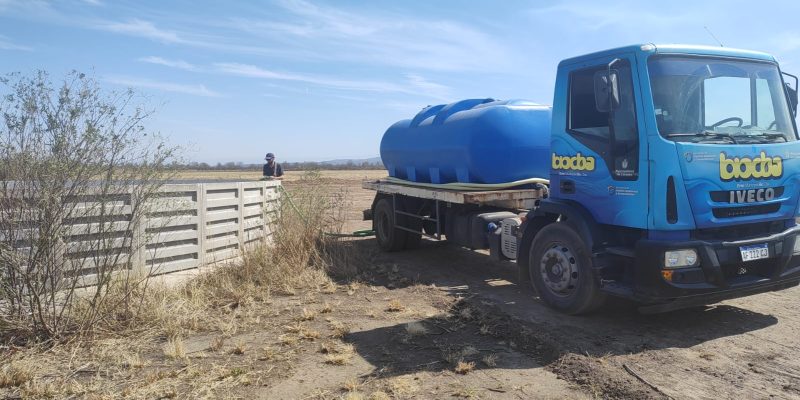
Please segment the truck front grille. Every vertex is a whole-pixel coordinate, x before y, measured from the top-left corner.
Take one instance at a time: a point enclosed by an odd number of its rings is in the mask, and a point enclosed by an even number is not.
[[[772,204],[729,207],[723,207],[713,208],[712,211],[715,218],[729,218],[775,213],[780,209],[781,203],[774,203]]]

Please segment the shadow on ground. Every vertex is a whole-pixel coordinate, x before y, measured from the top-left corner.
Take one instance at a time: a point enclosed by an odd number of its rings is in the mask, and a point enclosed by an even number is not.
[[[700,307],[652,315],[640,315],[629,301],[613,301],[599,312],[584,316],[567,316],[547,308],[528,287],[515,284],[515,264],[493,261],[486,254],[426,240],[419,249],[394,253],[379,253],[374,239],[347,241],[346,251],[357,255],[361,279],[366,283],[396,289],[415,284],[434,285],[460,300],[454,304],[446,317],[418,321],[430,334],[416,337],[408,333],[408,324],[402,324],[349,334],[345,339],[354,344],[359,353],[377,368],[404,373],[415,370],[452,369],[453,357],[466,346],[494,349],[505,352],[519,351],[527,355],[529,360],[516,360],[504,368],[526,368],[551,362],[567,352],[598,357],[610,355],[633,354],[648,350],[668,348],[686,348],[719,338],[751,332],[776,324],[778,319],[772,316],[729,305]],[[476,362],[476,369],[486,365],[467,356],[465,360]],[[459,315],[465,309],[469,309],[469,318]],[[431,350],[425,354],[421,349]]]

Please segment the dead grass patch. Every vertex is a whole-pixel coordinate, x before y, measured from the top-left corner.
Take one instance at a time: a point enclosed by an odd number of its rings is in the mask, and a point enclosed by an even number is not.
[[[484,365],[488,367],[493,368],[497,366],[497,362],[498,358],[497,356],[493,354],[489,354],[489,355],[484,356],[481,360]]]
[[[462,360],[459,360],[454,369],[455,372],[463,375],[468,373],[474,370],[475,366],[475,362],[469,361],[471,362],[466,362]]]
[[[332,338],[339,339],[343,338],[350,333],[350,327],[344,323],[337,321],[331,321],[330,324],[331,333],[330,336]]]
[[[350,378],[343,383],[342,388],[344,390],[348,392],[356,392],[362,386],[360,382],[357,378]]]
[[[163,347],[163,354],[167,357],[173,359],[186,359],[186,352],[184,342],[182,337],[178,336],[173,338],[169,338]]]
[[[33,379],[34,375],[32,366],[20,361],[12,361],[1,367],[0,370],[0,388],[21,386]]]
[[[402,377],[397,377],[390,380],[388,386],[390,393],[397,397],[402,397],[410,395],[418,391],[419,387],[412,378],[404,376],[400,376]]]
[[[370,400],[391,400],[391,397],[386,393],[382,391],[375,391],[370,394],[369,399]]]
[[[209,346],[209,349],[216,352],[216,351],[220,351],[224,345],[225,341],[225,337],[221,336],[217,336],[212,339],[212,340]]]
[[[330,354],[325,357],[325,364],[340,366],[347,365],[352,358],[352,354]]]
[[[231,354],[238,355],[242,355],[245,353],[246,347],[245,343],[241,341],[238,341],[231,351]]]
[[[300,319],[302,321],[309,321],[313,320],[316,316],[316,312],[309,310],[308,309],[304,307],[301,314]]]
[[[408,335],[412,337],[428,335],[428,330],[423,323],[418,321],[413,321],[415,322],[410,322],[406,324],[405,328]]]
[[[391,312],[399,312],[405,310],[405,306],[398,300],[394,299],[390,301],[386,309],[386,311]]]
[[[299,333],[300,338],[304,340],[313,341],[319,338],[321,334],[317,331],[312,329],[307,329],[303,328]]]

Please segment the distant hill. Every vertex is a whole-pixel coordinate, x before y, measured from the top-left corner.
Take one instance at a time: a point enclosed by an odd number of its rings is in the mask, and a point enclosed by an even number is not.
[[[382,165],[381,158],[379,157],[371,157],[373,158],[357,159],[338,159],[326,161],[322,161],[317,164],[331,166],[337,166],[351,164],[361,165],[365,163],[370,164],[378,165]]]
[[[281,162],[284,168],[291,170],[311,170],[318,169],[341,170],[374,169],[384,169],[380,156],[371,158],[357,159],[339,159],[317,162]],[[192,162],[180,165],[175,165],[175,169],[212,170],[260,170],[263,164],[247,164],[240,162],[234,162],[218,163],[214,166],[207,163]]]

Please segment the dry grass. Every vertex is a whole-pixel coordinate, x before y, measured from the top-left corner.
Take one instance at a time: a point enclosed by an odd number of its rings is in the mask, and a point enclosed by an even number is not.
[[[369,397],[369,400],[391,400],[391,398],[387,393],[380,391],[376,391],[372,393],[371,393]]]
[[[242,355],[245,353],[246,347],[245,343],[241,341],[238,341],[231,351],[231,354],[238,355]]]
[[[34,349],[24,350],[26,357],[54,362],[32,365],[12,360],[3,360],[0,371],[0,396],[7,394],[24,398],[40,398],[61,396],[102,398],[119,396],[134,398],[218,398],[223,389],[237,385],[255,384],[269,376],[272,365],[265,371],[254,370],[252,364],[255,360],[286,363],[301,353],[303,343],[317,341],[324,334],[306,325],[316,321],[318,314],[331,314],[334,307],[325,302],[320,309],[307,307],[298,314],[279,318],[286,331],[263,350],[247,348],[244,341],[235,339],[240,332],[267,327],[274,329],[272,318],[282,310],[272,309],[275,296],[303,293],[337,292],[339,288],[329,275],[347,275],[358,260],[346,244],[322,236],[322,231],[337,231],[338,213],[345,209],[337,201],[314,192],[315,185],[310,180],[309,189],[296,204],[312,224],[307,224],[288,207],[281,212],[280,229],[275,233],[273,246],[250,249],[241,262],[216,268],[202,274],[180,286],[168,287],[151,284],[126,290],[110,288],[109,298],[133,296],[139,306],[135,309],[107,307],[101,310],[104,316],[92,336],[60,347],[59,354]],[[356,351],[351,344],[327,343],[325,363],[337,366],[349,364]],[[149,353],[141,353],[139,349],[118,349],[108,345],[105,355],[99,354],[96,344],[108,336],[147,347]],[[330,338],[342,338],[350,332],[348,325],[330,320]],[[210,339],[204,351],[194,351],[187,359],[187,344],[193,347],[200,331]],[[352,282],[346,289],[355,293],[363,285]],[[234,342],[226,348],[227,339]]]
[[[13,387],[18,387],[32,380],[34,376],[34,372],[32,366],[20,361],[13,361],[8,363],[0,368],[0,388]]]
[[[317,331],[312,329],[304,329],[299,332],[299,334],[300,338],[304,340],[313,341],[319,338],[321,334]]]
[[[350,378],[343,383],[342,388],[344,390],[348,392],[355,392],[360,389],[362,385],[361,385],[360,381],[356,378]]]
[[[493,368],[497,366],[497,361],[498,357],[494,354],[490,354],[485,356],[481,360],[484,365],[488,367]]]
[[[337,321],[331,321],[330,324],[331,331],[330,337],[333,338],[340,339],[350,333],[350,327],[345,324],[341,322]]]
[[[352,354],[330,354],[325,357],[325,364],[340,366],[347,365],[352,358]]]
[[[300,318],[301,321],[309,321],[313,320],[316,316],[316,312],[308,310],[307,308],[303,308],[302,311]]]
[[[340,366],[348,364],[355,354],[355,349],[352,344],[327,342],[322,344],[320,347],[320,352],[326,354],[325,359],[325,364]]]
[[[469,361],[471,362],[466,362],[462,360],[459,360],[454,369],[455,372],[459,374],[466,374],[474,370],[475,366],[475,362]]]
[[[278,339],[281,344],[285,346],[292,347],[296,346],[299,342],[299,338],[297,336],[291,335],[280,335]]]
[[[186,352],[183,340],[179,335],[178,337],[170,338],[168,340],[163,347],[163,352],[166,357],[173,359],[186,359]]]
[[[418,391],[419,387],[412,378],[405,376],[393,378],[389,383],[388,386],[390,393],[397,397],[405,397],[414,393]]]
[[[428,330],[422,322],[415,321],[407,323],[405,328],[408,335],[412,337],[419,336],[423,336],[428,334]]]
[[[209,349],[216,352],[216,351],[220,351],[223,347],[225,342],[225,337],[223,336],[216,336],[211,342],[209,346]]]
[[[405,310],[405,306],[398,300],[394,299],[390,301],[386,309],[386,311],[391,312],[399,312]]]

